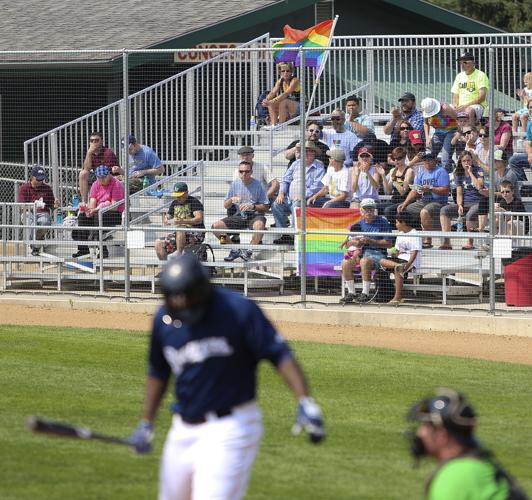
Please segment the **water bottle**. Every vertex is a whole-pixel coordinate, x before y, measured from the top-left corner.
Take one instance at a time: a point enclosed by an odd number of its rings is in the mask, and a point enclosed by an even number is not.
[[[79,199],[77,194],[74,194],[72,200],[72,208],[73,210],[77,210],[79,206]]]
[[[257,127],[257,123],[256,122],[255,117],[256,116],[252,115],[249,126],[250,126],[250,131],[256,131]]]
[[[62,225],[62,211],[59,209],[58,208],[56,215],[56,224],[58,225]]]
[[[463,217],[461,216],[459,216],[457,220],[456,229],[457,227],[457,232],[463,232],[464,230]]]
[[[150,184],[148,177],[145,175],[143,178],[143,180],[142,189],[146,189]]]

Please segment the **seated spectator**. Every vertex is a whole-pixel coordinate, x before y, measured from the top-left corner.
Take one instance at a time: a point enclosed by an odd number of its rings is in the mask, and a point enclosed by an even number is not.
[[[326,154],[330,147],[322,141],[320,139],[323,127],[315,121],[311,121],[307,123],[306,134],[306,140],[314,143],[320,150],[316,158],[317,160],[321,161],[326,169],[329,164],[329,158]],[[293,142],[289,144],[285,151],[285,158],[289,161],[287,168],[296,160],[296,147],[300,141],[295,139]]]
[[[375,134],[374,124],[372,118],[367,114],[362,112],[362,99],[357,96],[351,96],[346,99],[347,118],[344,124],[345,129],[350,131],[355,134],[360,141],[370,135],[374,136]]]
[[[409,140],[410,144],[407,148],[407,155],[405,159],[406,165],[410,166],[414,171],[416,173],[423,168],[423,163],[422,158],[425,152],[425,144],[423,140],[423,133],[419,130],[411,130],[409,133]]]
[[[351,187],[350,170],[344,165],[345,159],[345,152],[341,149],[332,149],[326,152],[330,159],[330,164],[325,175],[320,182],[323,187],[315,194],[306,200],[309,206],[328,208],[349,208],[351,199]]]
[[[397,305],[403,302],[402,293],[404,280],[408,272],[421,268],[421,262],[422,240],[416,229],[413,229],[410,214],[403,212],[396,216],[395,226],[401,234],[396,237],[395,245],[388,250],[388,256],[380,260],[380,266],[384,268],[393,270],[394,274],[394,283],[395,293],[392,299],[387,303]]]
[[[523,78],[523,88],[516,91],[517,96],[519,97],[522,103],[523,107],[514,113],[512,117],[512,126],[513,134],[517,137],[519,129],[519,124],[521,125],[522,137],[526,139],[526,130],[528,121],[532,119],[532,115],[531,108],[529,108],[529,103],[532,102],[532,72],[527,72]]]
[[[179,228],[205,229],[204,222],[204,208],[201,202],[196,198],[188,194],[188,187],[186,183],[182,182],[178,182],[174,186],[172,195],[175,199],[168,208],[168,212],[164,216],[163,221],[164,225],[175,226]],[[197,245],[203,242],[205,236],[205,232],[189,231],[176,231],[169,234],[163,239],[156,240],[155,245],[155,251],[159,260],[167,260],[168,256],[179,256],[187,246]]]
[[[246,161],[250,163],[252,167],[252,177],[260,181],[271,203],[274,200],[279,190],[279,182],[273,174],[271,167],[265,165],[254,160],[254,148],[250,146],[242,146],[238,151],[240,161]],[[239,180],[239,168],[236,168],[233,174],[233,181]]]
[[[390,142],[390,146],[393,150],[396,147],[402,147],[406,149],[410,144],[409,135],[413,128],[409,121],[405,120],[401,120],[397,128],[393,131]]]
[[[423,116],[421,111],[417,110],[415,95],[409,92],[405,92],[399,99],[400,109],[392,107],[391,111],[392,117],[390,121],[386,123],[383,129],[384,133],[391,136],[390,146],[394,148],[398,146],[405,146],[405,143],[397,144],[394,141],[394,137],[399,137],[401,128],[405,122],[409,125],[410,129],[414,129],[423,131]],[[425,138],[423,135],[423,140],[425,143]]]
[[[227,230],[243,229],[258,230],[264,230],[267,221],[264,215],[268,208],[268,198],[259,180],[252,178],[252,166],[250,162],[241,161],[239,167],[240,179],[232,182],[224,202],[224,208],[228,210],[233,204],[237,207],[234,215],[226,217],[214,223],[212,227],[216,236],[222,244],[227,243]],[[232,261],[239,257],[246,262],[252,258],[252,250],[232,249],[224,261]],[[253,246],[262,243],[263,233],[253,233],[251,240]]]
[[[475,164],[472,154],[468,151],[464,151],[459,157],[456,168],[454,172],[454,177],[456,185],[456,204],[449,204],[444,206],[440,211],[440,221],[443,232],[451,232],[451,219],[465,216],[465,226],[468,232],[477,230],[479,204],[482,197],[481,191],[484,186],[484,173],[482,168]],[[444,238],[439,250],[448,250],[452,249],[450,238]],[[473,239],[469,238],[467,243],[461,250],[469,250],[474,249]]]
[[[269,112],[270,122],[272,126],[282,123],[300,114],[300,93],[301,89],[299,80],[294,73],[294,67],[292,63],[280,63],[278,66],[280,77],[276,82],[273,88],[263,101],[262,105],[267,107]]]
[[[52,189],[45,181],[46,176],[44,168],[39,165],[34,165],[31,170],[29,181],[21,185],[18,194],[17,201],[20,203],[35,203],[34,217],[30,212],[25,222],[26,225],[51,226],[51,215],[54,209],[59,206],[59,200],[56,199]],[[47,230],[38,229],[34,232],[32,229],[30,239],[41,240],[45,238]],[[39,256],[41,247],[37,245],[30,245],[31,254],[34,256]]]
[[[391,205],[385,208],[384,215],[393,227],[395,220],[398,205],[404,202],[410,190],[410,185],[412,185],[414,180],[414,170],[410,167],[406,165],[406,149],[402,147],[397,147],[392,152],[390,159],[391,163],[394,165],[387,177],[387,182],[384,183],[386,194],[391,194]]]
[[[386,256],[386,249],[392,246],[391,238],[382,236],[370,237],[365,235],[350,239],[346,239],[340,248],[354,246],[363,246],[362,255],[361,259],[355,254],[349,258],[342,259],[342,274],[346,283],[348,293],[340,301],[340,303],[347,304],[355,301],[358,303],[367,303],[370,299],[371,274],[373,269],[376,269],[382,258]],[[376,233],[391,233],[391,227],[388,221],[383,217],[377,215],[377,206],[373,199],[369,198],[361,201],[360,207],[363,218],[360,222],[351,227],[351,232]],[[362,276],[362,293],[357,296],[355,290],[353,272],[359,260]]]
[[[479,202],[479,209],[478,213],[479,221],[479,231],[484,231],[486,227],[489,210],[489,182],[493,182],[496,202],[501,198],[501,182],[508,181],[513,185],[513,196],[520,199],[519,188],[517,177],[513,171],[508,166],[507,157],[503,150],[495,150],[494,155],[494,177],[492,181],[489,177],[489,167],[484,173],[484,186],[481,190],[482,197]]]
[[[390,145],[385,141],[381,139],[377,139],[375,135],[370,135],[357,144],[351,154],[352,160],[354,161],[358,161],[358,154],[361,148],[367,147],[372,150],[374,163],[377,167],[379,165],[386,169],[388,163],[388,158],[391,151]]]
[[[483,167],[485,171],[489,171],[489,167],[488,163],[489,159],[489,131],[484,127],[480,127],[478,131],[478,142],[475,151],[479,165]]]
[[[330,148],[343,149],[346,157],[347,166],[352,164],[351,153],[360,140],[354,133],[345,128],[345,113],[339,109],[335,109],[331,114],[331,119],[332,129],[323,128],[322,133],[322,139]]]
[[[413,185],[405,200],[397,208],[398,213],[406,211],[414,216],[420,223],[423,230],[427,231],[431,231],[435,226],[439,226],[439,216],[441,208],[447,204],[450,187],[449,175],[445,169],[437,163],[437,159],[433,153],[427,151],[422,158],[425,168],[416,174]],[[432,248],[432,238],[428,237],[423,242],[423,248]]]
[[[426,140],[426,147],[431,150],[433,154],[437,156],[442,151],[441,161],[444,168],[449,172],[452,170],[452,161],[453,147],[452,140],[457,130],[457,112],[449,105],[432,98],[425,98],[421,104],[424,120],[424,129]],[[431,126],[434,131],[432,138],[430,138],[430,134]]]
[[[457,128],[456,132],[453,137],[451,143],[454,149],[456,157],[457,157],[465,150],[467,139],[464,134],[465,127],[470,127],[468,114],[464,112],[457,112]]]
[[[478,130],[475,126],[471,127],[466,126],[463,130],[463,134],[466,140],[465,147],[465,151],[469,151],[474,153],[481,142],[480,138],[479,140]]]
[[[287,170],[280,184],[279,193],[275,201],[272,205],[272,213],[275,220],[276,228],[285,228],[289,226],[288,216],[293,214],[295,207],[301,206],[303,195],[301,192],[300,163],[300,157],[301,147],[299,143],[296,147],[296,160]],[[305,148],[306,178],[306,190],[304,194],[304,203],[321,189],[321,180],[325,174],[322,163],[317,160],[316,157],[320,150],[313,142],[307,141],[304,146]],[[275,244],[292,244],[293,242],[291,235],[283,235],[274,241]]]
[[[138,143],[135,136],[129,135],[128,158],[129,163],[128,176],[130,177],[129,188],[129,193],[131,194],[143,189],[145,177],[147,178],[150,185],[154,184],[156,180],[155,176],[163,174],[163,167],[159,158],[151,147]]]
[[[101,165],[108,165],[114,175],[119,175],[123,173],[115,153],[109,148],[103,145],[103,133],[95,131],[90,134],[89,141],[89,147],[84,160],[83,167],[79,175],[79,183],[82,203],[87,203],[88,199],[89,189],[96,179],[94,173],[97,167]]]
[[[510,181],[505,180],[500,183],[500,191],[501,197],[498,204],[497,202],[494,208],[497,215],[496,224],[496,228],[498,228],[498,233],[507,235],[528,234],[530,227],[530,221],[528,217],[524,218],[524,220],[513,220],[509,217],[504,216],[504,212],[527,212],[521,199],[514,196],[514,187]]]
[[[532,168],[532,119],[530,119],[527,124],[525,135],[525,153],[516,153],[510,158],[509,165],[510,169],[516,174],[518,180],[523,181],[527,179],[524,170],[526,168]],[[530,115],[532,116],[532,100],[529,100],[528,107]]]
[[[111,169],[105,165],[100,165],[95,171],[96,181],[92,186],[89,195],[89,201],[88,205],[80,204],[80,211],[78,217],[78,227],[99,226],[99,221],[98,212],[119,201],[124,200],[124,186],[116,177],[111,176]],[[121,224],[124,208],[124,202],[116,207],[103,213],[102,220],[102,226],[116,226]],[[73,231],[73,240],[88,241],[92,231],[79,229]],[[88,245],[79,245],[77,252],[72,255],[73,258],[81,257],[90,253]],[[108,249],[104,245],[102,258],[108,258]]]
[[[351,203],[351,207],[358,208],[362,199],[370,198],[377,202],[380,200],[379,190],[380,184],[380,176],[373,162],[373,152],[371,147],[362,147],[358,153],[358,160],[351,169],[351,190],[353,194],[353,198]]]
[[[503,150],[509,158],[513,153],[513,140],[511,126],[508,122],[504,121],[504,117],[506,113],[505,109],[499,108],[494,109],[494,143],[497,149]],[[490,129],[490,125],[488,121],[486,128]]]

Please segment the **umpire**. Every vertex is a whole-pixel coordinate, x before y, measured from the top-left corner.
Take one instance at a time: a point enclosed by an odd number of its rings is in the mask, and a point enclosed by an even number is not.
[[[409,413],[407,418],[418,425],[416,430],[410,433],[411,452],[416,460],[424,456],[432,456],[439,464],[426,483],[425,497],[430,500],[500,500],[505,499],[524,500],[528,498],[515,481],[497,462],[491,452],[481,446],[474,433],[477,422],[477,414],[464,395],[451,389],[441,388],[433,395],[429,396],[414,404]]]
[[[315,444],[325,437],[320,408],[310,397],[303,373],[286,343],[255,303],[236,293],[212,286],[207,270],[190,254],[185,254],[167,264],[160,278],[160,285],[164,295],[164,303],[155,314],[152,330],[143,419],[128,440],[138,453],[150,452],[155,418],[171,374],[175,376],[175,402],[172,408],[174,415],[164,448],[160,470],[159,500],[239,499],[244,496],[252,465],[258,449],[263,430],[261,413],[256,404],[256,369],[260,360],[267,359],[272,363],[299,401],[294,431],[299,433],[303,428]]]

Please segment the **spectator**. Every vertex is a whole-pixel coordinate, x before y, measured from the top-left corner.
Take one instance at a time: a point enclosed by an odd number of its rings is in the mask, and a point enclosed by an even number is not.
[[[329,150],[329,146],[320,140],[323,127],[315,121],[311,121],[307,123],[306,134],[306,141],[312,141],[320,150],[316,158],[317,160],[321,161],[326,168],[329,166],[329,156],[325,153]],[[289,161],[287,168],[296,160],[296,145],[299,144],[299,140],[295,140],[289,144],[285,151],[285,158]]]
[[[410,433],[410,449],[416,461],[427,455],[437,460],[439,466],[430,476],[425,486],[425,498],[433,500],[484,499],[501,499],[512,498],[525,500],[527,496],[497,462],[492,454],[481,445],[474,432],[477,424],[477,414],[464,395],[451,389],[441,388],[435,393],[415,403],[410,410],[407,419],[418,424],[417,429]]]
[[[510,158],[509,165],[510,169],[514,172],[520,181],[526,181],[527,179],[523,169],[528,168],[532,168],[532,119],[528,121],[525,136],[525,153],[516,153]],[[529,100],[528,107],[530,115],[532,116],[532,100]]]
[[[90,134],[90,142],[82,168],[79,175],[79,182],[81,198],[81,202],[88,203],[89,186],[93,184],[96,179],[94,172],[99,165],[108,165],[115,176],[123,173],[115,153],[109,148],[103,145],[103,133],[96,131]]]
[[[484,171],[489,171],[488,161],[489,159],[489,133],[486,127],[480,127],[478,133],[478,142],[475,151],[478,159],[478,163],[486,170]]]
[[[418,234],[417,230],[412,228],[412,224],[410,214],[404,212],[396,215],[395,227],[402,233],[396,239],[394,247],[388,250],[389,257],[381,259],[380,266],[386,269],[392,269],[394,273],[394,283],[395,293],[392,299],[387,303],[397,305],[403,302],[402,291],[405,278],[408,272],[420,268],[421,264],[422,239]]]
[[[426,140],[426,147],[431,150],[433,154],[437,156],[442,151],[441,159],[443,167],[449,172],[452,168],[451,166],[453,150],[452,140],[457,130],[457,113],[452,107],[433,98],[425,98],[421,104],[424,120],[424,128]],[[431,139],[430,137],[430,131],[431,127],[435,130]]]
[[[479,138],[478,131],[476,127],[465,126],[463,129],[463,134],[465,138],[465,151],[475,152],[478,146],[481,142]]]
[[[163,174],[163,167],[159,158],[152,148],[138,143],[135,136],[130,135],[128,141],[129,165],[128,176],[130,177],[129,188],[130,194],[134,193],[143,189],[144,183],[144,179],[147,178],[150,185],[154,184],[156,180],[155,176]]]
[[[56,199],[52,189],[45,181],[46,176],[44,168],[39,165],[34,165],[31,170],[29,181],[21,185],[18,194],[17,202],[22,203],[35,203],[34,216],[30,213],[25,223],[29,225],[46,226],[51,226],[51,215],[54,209],[59,206],[59,200]],[[37,229],[31,236],[31,240],[44,240],[47,230]],[[40,252],[40,246],[36,245],[30,245],[31,255],[38,256]]]
[[[470,127],[468,114],[464,112],[457,112],[457,130],[452,139],[451,143],[453,147],[455,152],[455,156],[458,157],[464,151],[466,147],[467,139],[463,132],[466,127]]]
[[[406,92],[399,98],[400,108],[392,107],[391,112],[392,116],[391,120],[387,122],[383,129],[384,133],[392,136],[391,147],[394,136],[399,136],[401,128],[404,122],[408,122],[410,129],[420,130],[423,131],[423,115],[416,107],[416,102],[415,95],[409,92]],[[393,144],[394,147],[405,144]],[[423,139],[425,142],[425,138],[423,135]]]
[[[100,165],[95,171],[96,181],[91,187],[88,205],[80,204],[80,212],[78,216],[78,227],[98,226],[99,222],[98,212],[119,201],[124,200],[124,186],[117,178],[112,176],[110,167],[106,165]],[[121,224],[124,207],[124,202],[116,207],[103,213],[102,220],[102,226],[116,226]],[[88,241],[91,231],[79,229],[73,231],[73,240]],[[72,255],[73,259],[89,254],[89,247],[85,245],[79,245],[77,252]],[[108,249],[104,245],[102,258],[108,258]]]
[[[216,232],[214,234],[220,241],[223,244],[227,242],[227,237],[226,233],[227,229],[233,230],[236,229],[264,230],[266,222],[264,215],[268,208],[268,199],[260,181],[252,177],[252,164],[247,161],[240,161],[239,170],[240,179],[233,181],[230,187],[224,202],[224,208],[227,209],[234,205],[236,206],[236,211],[234,215],[226,217],[214,223],[212,227]],[[232,261],[239,257],[246,261],[250,260],[252,256],[252,250],[231,249],[229,255],[223,259],[227,261]],[[251,245],[257,245],[261,243],[263,236],[261,233],[253,233],[251,240]],[[224,229],[224,233],[219,232]]]
[[[259,163],[254,160],[254,148],[250,146],[242,146],[238,151],[240,161],[246,161],[252,164],[252,177],[260,181],[265,191],[270,202],[274,200],[279,190],[279,182],[275,176],[273,175],[271,167]],[[233,175],[233,181],[239,180],[239,169],[236,168]]]
[[[314,207],[333,208],[349,208],[351,199],[351,187],[350,170],[344,165],[345,159],[345,152],[341,149],[332,149],[326,152],[330,158],[330,164],[325,175],[320,182],[323,187],[315,194],[307,200],[308,205],[313,205]]]
[[[278,66],[280,74],[280,78],[276,82],[273,88],[263,101],[262,105],[268,107],[271,126],[274,126],[300,114],[300,83],[298,79],[294,74],[294,67],[292,63],[280,63]]]
[[[352,180],[351,189],[353,193],[353,199],[350,207],[358,208],[362,199],[371,198],[377,203],[380,199],[379,193],[380,181],[380,176],[373,162],[373,152],[371,147],[362,147],[358,153],[358,159],[352,168]]]
[[[272,206],[272,212],[275,220],[276,228],[284,228],[288,227],[288,215],[292,214],[294,208],[301,205],[303,193],[301,193],[301,185],[300,146],[298,143],[296,154],[297,159],[287,170],[281,182],[278,196]],[[322,164],[315,158],[320,150],[313,142],[307,141],[304,146],[305,150],[306,174],[305,173],[306,185],[306,190],[304,194],[304,198],[305,202],[321,189],[321,180],[325,174]],[[274,241],[275,244],[293,244],[293,239],[291,235],[283,235]]]
[[[343,149],[346,157],[346,163],[351,166],[352,162],[351,153],[360,140],[353,132],[345,129],[345,114],[341,109],[336,109],[331,114],[331,119],[332,129],[322,129],[323,140],[331,149],[335,148],[336,149],[340,148]]]
[[[393,150],[396,147],[400,147],[407,148],[410,144],[409,135],[413,128],[409,121],[405,120],[399,121],[399,125],[392,133],[390,142],[390,146]]]
[[[489,182],[493,182],[496,200],[501,197],[501,183],[504,181],[509,181],[513,187],[515,197],[520,199],[518,184],[518,180],[514,172],[508,167],[506,154],[501,150],[495,150],[494,155],[494,180],[489,179],[486,174],[489,174],[489,168],[485,173],[485,179],[488,178]],[[487,223],[487,219],[489,212],[489,190],[486,181],[481,193],[484,196],[480,199],[478,212],[479,220],[479,231],[484,231]]]
[[[500,234],[512,235],[521,234],[528,234],[530,225],[530,221],[529,217],[525,217],[524,220],[513,220],[510,218],[504,216],[504,212],[527,212],[521,199],[514,197],[514,187],[510,181],[506,180],[501,182],[500,187],[501,198],[498,204],[497,202],[494,208],[497,213],[496,227],[497,227]],[[501,218],[505,223],[501,224]]]
[[[457,217],[465,217],[466,222],[465,226],[468,232],[473,231],[477,228],[479,205],[482,196],[481,192],[484,186],[484,173],[482,168],[475,164],[473,156],[470,151],[464,151],[460,156],[454,173],[454,177],[456,185],[456,204],[448,204],[441,208],[440,215],[440,221],[443,232],[451,232],[451,219]],[[444,238],[439,250],[452,250],[450,238]],[[469,238],[467,243],[461,250],[470,250],[474,249],[473,239]]]
[[[355,292],[353,272],[359,258],[354,256],[348,259],[344,258],[342,261],[342,274],[346,283],[348,292],[344,297],[340,299],[340,303],[347,304],[355,301],[359,303],[366,303],[370,301],[371,273],[373,269],[377,268],[381,260],[386,254],[386,249],[392,246],[391,238],[383,236],[377,236],[374,238],[365,235],[353,240],[353,245],[363,245],[362,257],[360,260],[360,265],[362,276],[362,293],[356,296]],[[391,227],[388,221],[383,217],[377,215],[377,205],[373,199],[369,198],[361,201],[360,207],[363,218],[360,222],[351,227],[351,232],[376,233],[391,233]],[[350,244],[346,240],[341,247]]]
[[[405,159],[406,165],[410,166],[416,174],[419,169],[423,167],[423,163],[422,158],[425,152],[425,144],[423,140],[423,133],[419,130],[411,130],[409,133],[409,146],[407,146],[407,155]]]
[[[532,102],[532,72],[529,72],[524,75],[523,80],[524,85],[522,89],[517,89],[517,96],[522,100],[523,108],[516,111],[512,117],[512,128],[514,135],[518,136],[519,124],[521,125],[522,137],[526,139],[526,130],[528,121],[532,118],[532,108],[529,108],[529,103]]]
[[[488,104],[486,99],[489,88],[489,81],[487,75],[483,72],[475,68],[475,60],[473,54],[469,52],[466,52],[459,57],[460,66],[462,70],[456,77],[451,90],[452,96],[452,105],[457,112],[463,112],[467,113],[469,120],[469,124],[472,126],[483,117],[485,109]]]
[[[367,137],[369,135],[375,135],[373,120],[368,114],[362,113],[361,105],[362,101],[360,97],[356,96],[351,96],[346,99],[346,104],[347,118],[344,124],[344,128],[355,134],[360,141]]]
[[[394,225],[398,205],[404,202],[410,190],[410,186],[414,180],[414,170],[410,167],[406,165],[406,149],[402,147],[397,147],[392,152],[390,160],[394,166],[388,175],[389,179],[389,189],[385,194],[391,194],[391,204],[384,211],[384,215],[391,225]]]
[[[447,204],[450,187],[449,175],[446,170],[437,163],[437,159],[433,153],[428,152],[423,155],[424,169],[415,175],[414,183],[404,202],[397,207],[398,214],[404,210],[419,219],[422,229],[426,231],[431,231],[436,224],[439,226],[439,216],[441,208]],[[432,238],[428,237],[423,242],[423,248],[432,248]]]
[[[506,154],[509,158],[513,153],[513,147],[512,132],[510,124],[503,119],[506,113],[505,109],[499,108],[494,109],[494,143],[497,149],[504,150]],[[490,125],[489,123],[485,126],[489,129]]]
[[[183,182],[178,182],[174,186],[172,195],[175,199],[169,207],[167,214],[164,215],[163,222],[166,225],[174,225],[179,228],[205,229],[204,222],[204,208],[201,202],[196,198],[188,194],[188,185]],[[159,260],[167,260],[168,256],[172,254],[176,256],[181,255],[185,247],[195,245],[202,243],[205,237],[205,232],[192,231],[176,231],[169,234],[163,239],[156,240],[155,245],[155,251]]]

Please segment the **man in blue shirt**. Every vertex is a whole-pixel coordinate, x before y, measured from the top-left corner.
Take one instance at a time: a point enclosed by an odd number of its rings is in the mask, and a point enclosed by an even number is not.
[[[424,162],[424,168],[418,172],[414,180],[414,184],[404,202],[400,204],[397,208],[398,213],[405,210],[420,221],[421,226],[424,231],[431,231],[435,226],[440,229],[439,215],[441,208],[448,203],[448,197],[450,190],[450,184],[449,175],[445,169],[437,163],[437,158],[432,152],[425,152],[421,158]],[[425,238],[423,242],[423,248],[432,248],[432,238]]]
[[[359,140],[362,140],[370,135],[375,135],[374,128],[374,124],[372,119],[369,115],[362,112],[362,101],[360,97],[356,96],[351,96],[346,99],[346,111],[347,117],[343,127],[352,132],[357,136]]]
[[[375,200],[370,198],[366,198],[361,201],[360,208],[363,218],[360,222],[351,227],[351,231],[365,233],[361,236],[351,237],[347,240],[346,244],[347,250],[351,246],[355,246],[362,249],[360,261],[360,266],[362,277],[362,293],[356,296],[355,290],[353,273],[357,263],[357,257],[344,258],[342,262],[342,273],[348,292],[339,302],[346,304],[351,303],[355,301],[359,303],[368,303],[371,299],[370,295],[371,277],[372,270],[377,268],[381,259],[387,255],[387,248],[392,247],[392,238],[380,235],[373,237],[368,236],[366,233],[391,233],[392,229],[386,218],[377,215],[377,206]]]
[[[185,254],[169,262],[162,272],[159,283],[164,296],[164,303],[155,314],[152,329],[147,371],[143,419],[129,439],[130,446],[138,453],[148,453],[152,447],[154,422],[170,378],[175,377],[175,402],[172,406],[172,425],[166,440],[160,466],[159,499],[191,498],[240,500],[245,494],[248,480],[263,432],[262,417],[256,402],[257,366],[261,360],[269,360],[299,401],[293,433],[307,432],[312,443],[318,443],[326,436],[319,406],[311,398],[304,374],[285,341],[254,302],[234,292],[212,286],[207,269],[192,254]]]
[[[150,185],[156,182],[155,176],[163,174],[163,167],[159,158],[152,148],[138,143],[135,136],[129,135],[128,158],[128,175],[130,178],[130,194],[142,190],[145,176],[148,180]]]
[[[301,188],[301,162],[300,158],[301,144],[296,145],[296,156],[297,160],[293,162],[287,170],[281,182],[279,193],[276,199],[272,205],[272,212],[275,220],[276,228],[284,228],[288,227],[288,217],[297,206],[301,206],[302,197]],[[312,141],[305,142],[305,155],[306,165],[304,202],[321,190],[322,185],[321,180],[325,173],[322,163],[316,160],[316,156],[320,151]],[[293,238],[289,235],[284,235],[273,242],[276,244],[293,244]],[[328,200],[319,200],[324,202]]]

